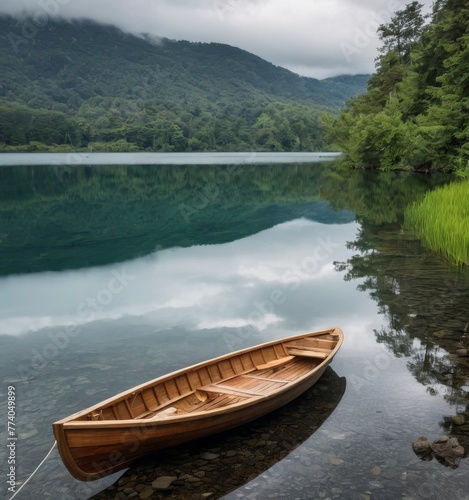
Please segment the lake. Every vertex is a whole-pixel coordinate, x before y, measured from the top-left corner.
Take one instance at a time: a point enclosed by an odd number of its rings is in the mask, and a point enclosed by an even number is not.
[[[296,401],[254,423],[207,440],[146,457],[126,471],[90,484],[74,480],[62,465],[56,448],[16,498],[242,498],[441,499],[469,499],[469,458],[452,467],[435,459],[422,461],[412,450],[412,443],[423,434],[432,441],[441,436],[455,437],[469,451],[469,357],[458,356],[458,349],[469,346],[462,333],[469,320],[469,275],[427,251],[416,237],[401,230],[404,207],[432,189],[451,180],[448,176],[344,170],[333,158],[282,156],[276,159],[193,157],[161,160],[161,165],[117,155],[92,161],[38,160],[39,154],[3,162],[0,172],[0,371],[0,408],[4,423],[1,433],[0,462],[14,458],[16,489],[26,480],[53,446],[52,422],[138,384],[194,363],[261,342],[338,325],[345,333],[345,343],[320,382]],[[8,389],[15,393],[14,457],[8,447]],[[177,476],[170,491],[159,493],[150,485],[158,476]],[[6,467],[0,483],[0,493],[10,496]]]

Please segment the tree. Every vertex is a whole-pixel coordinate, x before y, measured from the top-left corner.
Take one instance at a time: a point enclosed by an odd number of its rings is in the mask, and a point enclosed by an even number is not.
[[[381,25],[378,29],[379,38],[383,41],[383,45],[381,52],[386,53],[395,49],[401,62],[409,63],[411,51],[421,36],[423,27],[425,22],[425,18],[421,12],[423,5],[414,0],[402,10],[397,12],[388,24]]]
[[[369,166],[387,169],[406,168],[454,171],[465,177],[469,174],[469,0],[437,0],[434,5],[431,23],[424,26],[424,18],[421,13],[422,6],[417,2],[410,3],[404,10],[397,12],[389,24],[380,26],[379,33],[384,43],[375,74],[370,78],[366,95],[352,99],[338,118],[328,126],[328,136],[344,149],[350,163],[356,166]]]

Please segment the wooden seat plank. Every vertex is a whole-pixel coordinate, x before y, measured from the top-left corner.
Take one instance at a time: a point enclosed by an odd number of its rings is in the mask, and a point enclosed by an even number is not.
[[[290,361],[294,359],[293,356],[286,356],[263,364],[257,365],[256,364],[256,369],[259,370],[264,370],[274,368],[279,368],[290,362]]]
[[[305,344],[306,345],[319,347],[324,348],[333,349],[336,343],[336,341],[332,340],[321,339],[309,338],[305,338],[298,341]]]
[[[191,391],[190,393],[184,394],[180,396],[155,407],[152,409],[142,413],[136,417],[134,418],[139,419],[146,419],[152,416],[157,412],[168,407],[170,407],[176,402],[187,397],[191,394],[194,394],[195,391]]]
[[[308,357],[320,359],[325,359],[328,357],[328,353],[320,352],[312,350],[302,349],[291,347],[287,347],[287,350],[290,355]]]
[[[332,349],[328,348],[323,348],[316,346],[307,344],[302,341],[303,342],[296,342],[290,343],[285,345],[286,349],[293,348],[304,350],[310,350],[318,352],[330,353]]]
[[[266,381],[280,383],[282,383],[283,384],[291,382],[288,380],[280,379],[268,377],[253,375],[249,374],[247,375],[243,375],[243,377],[245,377],[253,379]]]
[[[214,393],[221,394],[227,394],[231,395],[245,397],[262,396],[265,394],[251,391],[240,390],[233,387],[226,386],[221,384],[210,384],[212,385],[203,386],[198,388],[199,391]]]

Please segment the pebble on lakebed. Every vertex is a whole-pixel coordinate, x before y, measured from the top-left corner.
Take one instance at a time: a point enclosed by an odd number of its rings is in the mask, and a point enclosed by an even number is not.
[[[169,488],[173,482],[177,480],[177,476],[161,476],[159,477],[151,483],[154,490],[165,490],[169,489]]]

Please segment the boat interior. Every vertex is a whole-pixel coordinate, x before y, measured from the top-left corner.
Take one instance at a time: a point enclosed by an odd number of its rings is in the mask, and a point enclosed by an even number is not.
[[[73,420],[118,420],[139,419],[162,420],[176,415],[210,411],[222,408],[251,399],[269,396],[311,372],[327,358],[338,342],[339,336],[332,333],[318,335],[261,347],[208,362],[171,376],[163,377],[142,386],[131,392],[124,393],[98,407],[94,407],[89,413],[85,412]]]

